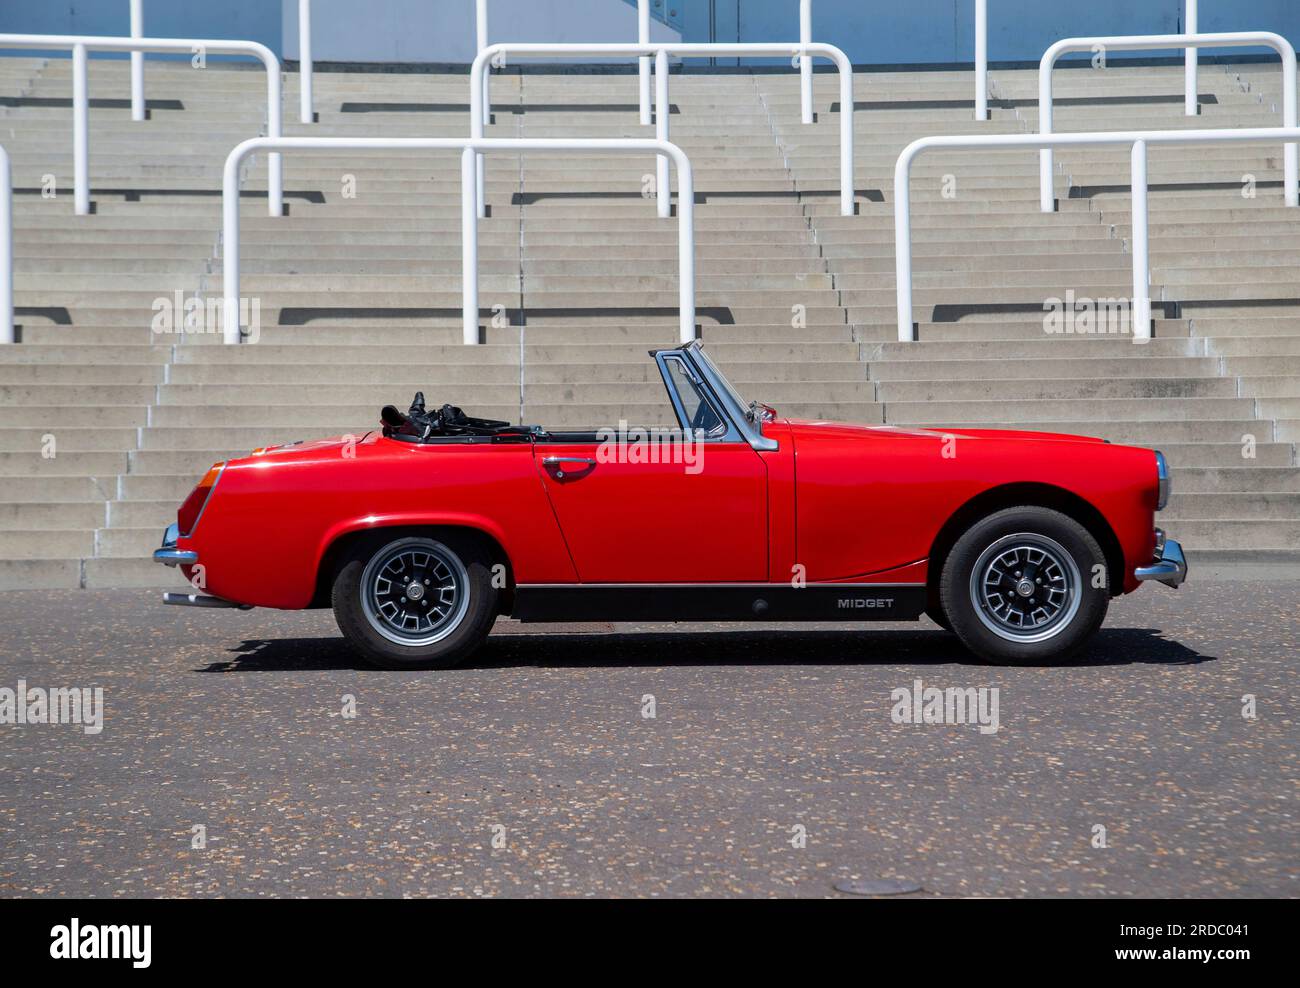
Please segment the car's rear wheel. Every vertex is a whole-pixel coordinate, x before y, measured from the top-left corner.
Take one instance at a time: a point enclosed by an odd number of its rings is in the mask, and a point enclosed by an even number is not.
[[[939,589],[943,610],[958,637],[972,652],[991,661],[1012,664],[1030,664],[1068,659],[1080,650],[1103,622],[1109,603],[1105,555],[1094,537],[1077,521],[1059,512],[1042,507],[1028,506],[1004,509],[981,520],[960,537],[945,561]]]
[[[484,546],[474,537],[454,533],[436,536],[376,537],[356,546],[336,574],[331,597],[338,626],[351,645],[371,663],[384,668],[452,668],[482,646],[495,617],[498,592],[492,581],[492,559]]]

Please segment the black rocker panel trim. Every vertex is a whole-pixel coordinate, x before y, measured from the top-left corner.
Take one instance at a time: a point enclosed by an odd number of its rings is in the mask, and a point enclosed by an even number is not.
[[[785,584],[676,585],[619,585],[521,585],[516,589],[511,617],[523,622],[630,621],[894,621],[918,619],[927,605],[927,589],[921,584],[893,585],[846,584],[796,587]]]

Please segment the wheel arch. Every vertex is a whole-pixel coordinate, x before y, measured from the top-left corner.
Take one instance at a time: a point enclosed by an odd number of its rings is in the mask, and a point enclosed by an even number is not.
[[[440,534],[452,533],[474,537],[487,549],[492,559],[505,567],[506,585],[500,593],[500,611],[507,614],[512,610],[515,586],[513,567],[508,554],[497,537],[486,530],[469,524],[439,523],[417,524],[406,523],[366,527],[344,531],[336,535],[324,548],[317,566],[311,608],[325,608],[331,606],[331,588],[339,568],[358,547],[370,542],[388,541],[405,537],[436,537]]]
[[[1037,482],[1021,482],[1003,485],[986,490],[966,501],[948,518],[935,537],[928,557],[927,594],[929,606],[939,607],[939,586],[944,564],[950,552],[963,533],[982,518],[1006,508],[1025,506],[1046,508],[1060,512],[1083,526],[1097,541],[1103,551],[1107,566],[1107,584],[1112,598],[1123,592],[1124,557],[1118,537],[1102,512],[1085,499],[1064,488]]]

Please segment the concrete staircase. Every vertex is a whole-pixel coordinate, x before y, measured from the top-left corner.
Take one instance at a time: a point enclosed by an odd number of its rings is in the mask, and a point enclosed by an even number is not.
[[[622,156],[498,156],[488,163],[489,218],[480,223],[480,306],[498,312],[479,348],[460,345],[458,154],[310,154],[284,159],[290,216],[266,217],[264,162],[248,168],[241,294],[261,301],[258,344],[224,348],[218,332],[152,332],[156,299],[220,297],[218,196],[223,155],[260,126],[261,74],[216,64],[151,63],[148,93],[184,103],[133,125],[125,108],[92,108],[91,187],[142,190],[137,202],[97,192],[95,216],[72,216],[68,109],[37,105],[0,110],[0,140],[14,158],[16,187],[36,189],[53,173],[59,196],[18,195],[15,225],[22,344],[0,350],[0,587],[155,585],[169,576],[147,560],[180,501],[209,463],[268,443],[372,428],[382,403],[405,404],[416,389],[484,415],[562,427],[667,422],[662,391],[644,350],[676,339],[676,220],[658,220],[641,191],[655,164]],[[797,73],[693,75],[672,78],[672,138],[690,153],[697,177],[698,300],[703,339],[743,392],[792,415],[902,424],[1014,426],[1086,433],[1163,448],[1176,468],[1175,497],[1161,521],[1193,550],[1193,564],[1293,567],[1300,556],[1300,305],[1295,288],[1300,242],[1280,201],[1280,149],[1244,146],[1151,154],[1151,181],[1175,186],[1152,193],[1153,297],[1179,304],[1144,347],[1121,335],[1047,334],[1044,299],[1128,296],[1128,195],[1125,151],[1058,154],[1060,213],[1039,214],[1034,154],[936,155],[917,164],[913,186],[919,344],[894,342],[892,163],[908,140],[929,134],[1033,129],[1033,73],[994,73],[995,93],[1014,104],[983,125],[971,120],[968,73],[859,74],[856,155],[859,216],[839,217],[834,76],[817,75],[817,124],[799,124]],[[467,131],[463,75],[318,73],[316,134],[459,135]],[[637,136],[634,76],[506,74],[494,79],[495,136]],[[1059,72],[1058,130],[1185,126],[1179,94],[1181,68]],[[1277,117],[1259,91],[1278,75],[1204,67],[1202,126],[1266,125]],[[66,97],[70,89],[66,60],[10,59],[0,61],[0,95]],[[92,61],[91,96],[125,97],[126,63]],[[1255,174],[1258,198],[1242,199],[1239,178]],[[294,106],[297,77],[288,76],[285,107]]]

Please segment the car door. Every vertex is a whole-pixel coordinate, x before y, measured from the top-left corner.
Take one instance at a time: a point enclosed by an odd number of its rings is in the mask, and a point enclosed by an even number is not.
[[[555,434],[539,438],[534,447],[536,464],[582,583],[725,583],[766,581],[768,570],[767,469],[761,457],[739,433],[681,355],[669,352],[656,355],[680,426],[675,429],[641,430],[615,427],[590,434]]]

